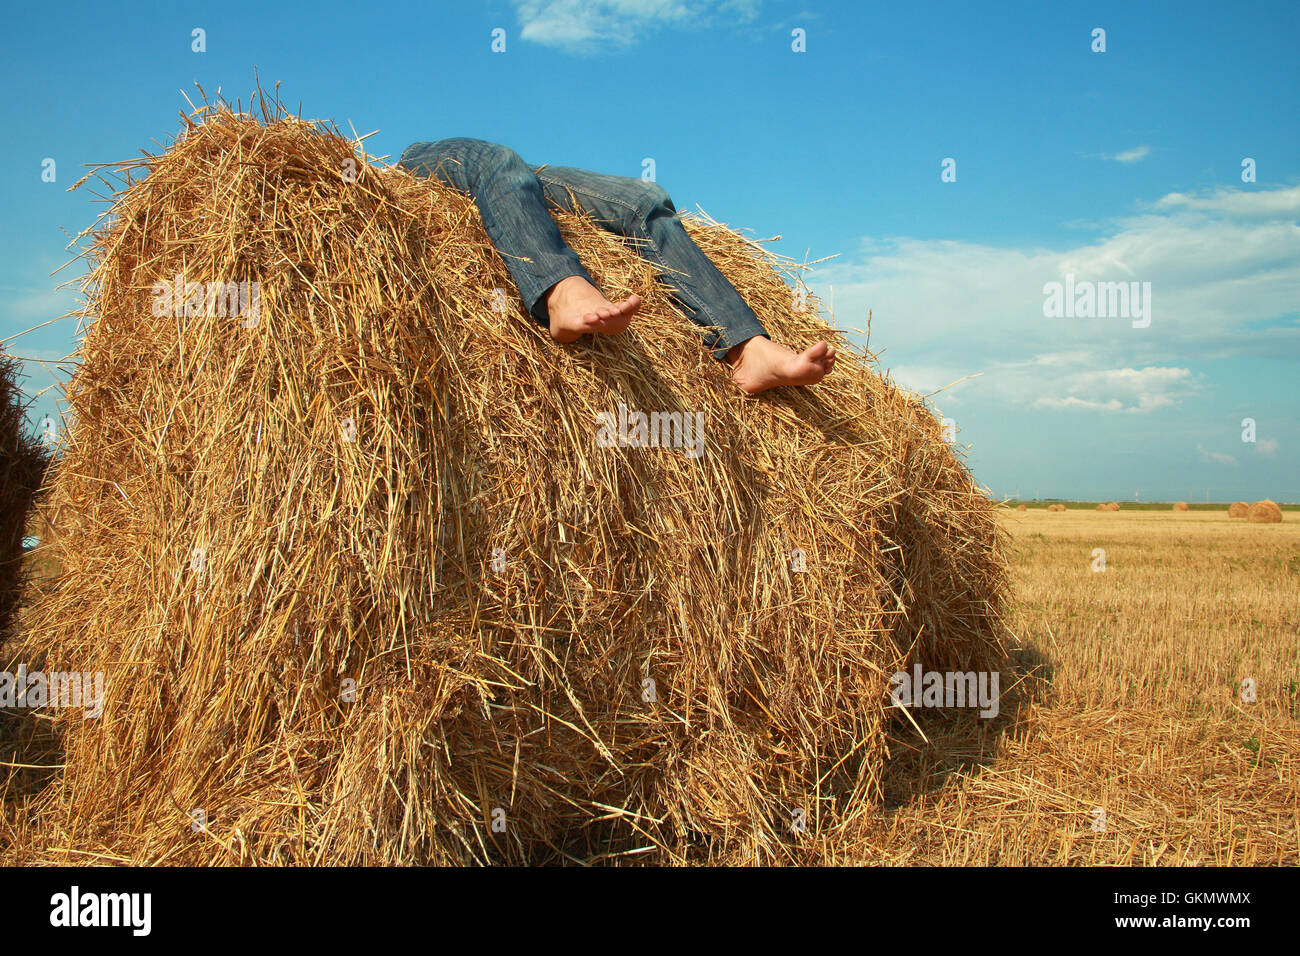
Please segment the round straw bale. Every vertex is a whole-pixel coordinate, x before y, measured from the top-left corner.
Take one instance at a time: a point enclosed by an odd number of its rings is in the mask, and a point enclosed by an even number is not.
[[[1257,501],[1250,505],[1246,518],[1249,523],[1280,523],[1282,519],[1281,507],[1271,500],[1266,499]]]
[[[1016,509],[1019,512],[1023,512],[1027,510],[1026,504],[1019,504]]]
[[[607,296],[641,295],[646,301],[628,333],[559,346],[525,312],[472,200],[439,183],[373,164],[332,127],[300,121],[263,102],[263,120],[204,106],[183,138],[162,154],[126,164],[135,175],[94,240],[86,335],[68,394],[74,430],[50,484],[63,577],[34,609],[29,648],[60,667],[107,673],[102,718],[92,721],[59,711],[63,768],[33,806],[33,859],[66,861],[70,848],[138,862],[386,864],[584,859],[653,845],[664,859],[787,861],[798,853],[792,806],[829,836],[880,801],[891,675],[920,663],[926,670],[994,671],[1005,661],[1006,541],[995,503],[979,490],[928,406],[891,385],[866,354],[814,312],[791,314],[787,261],[715,221],[684,215],[684,225],[779,341],[797,349],[824,338],[839,352],[835,372],[817,387],[744,401],[645,258],[585,217],[553,211],[561,231]],[[259,314],[213,314],[191,283],[259,282]],[[194,838],[191,808],[203,809],[206,836]]]
[[[1239,500],[1228,507],[1228,518],[1244,518],[1248,515],[1250,508],[1249,504]]]
[[[1175,503],[1172,510],[1179,512],[1185,512],[1189,511],[1188,503],[1180,501]]]

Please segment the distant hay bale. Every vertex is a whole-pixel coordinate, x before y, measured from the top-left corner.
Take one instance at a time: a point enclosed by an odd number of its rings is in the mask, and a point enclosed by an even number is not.
[[[1228,518],[1244,518],[1248,515],[1250,508],[1249,504],[1239,500],[1228,507]]]
[[[554,216],[606,295],[640,294],[646,302],[627,334],[559,347],[519,307],[493,308],[516,290],[471,201],[448,187],[359,159],[360,177],[341,176],[358,144],[262,102],[262,121],[207,106],[167,152],[125,165],[136,176],[95,238],[79,370],[67,389],[73,426],[48,488],[62,573],[33,610],[27,650],[58,668],[106,672],[101,719],[56,710],[63,770],[27,808],[32,861],[399,864],[587,859],[651,847],[665,860],[794,860],[791,809],[802,809],[827,839],[864,819],[880,801],[891,674],[917,664],[936,671],[997,671],[1004,660],[1008,538],[930,409],[873,371],[873,360],[813,311],[791,313],[785,261],[714,221],[687,216],[686,227],[755,309],[775,340],[800,348],[823,337],[840,352],[835,371],[821,386],[743,399],[641,256],[583,216]],[[260,282],[257,319],[157,315],[152,305],[179,273],[183,282]],[[703,416],[702,453],[599,440],[601,417],[621,409]]]
[[[1250,505],[1246,518],[1249,523],[1280,523],[1282,519],[1281,507],[1271,500],[1266,499],[1257,501]]]
[[[22,368],[21,363],[0,346],[0,640],[7,635],[22,596],[25,575],[23,541],[33,502],[49,460],[48,452],[28,428],[26,413],[30,404],[18,383]]]
[[[1118,512],[1120,510],[1120,506],[1117,502],[1111,501],[1106,506],[1106,510],[1114,512]]]
[[[1023,512],[1027,510],[1026,505],[1022,503],[1017,506],[1016,510],[1019,512]]]
[[[1173,510],[1177,512],[1184,512],[1189,511],[1189,506],[1186,502],[1178,501],[1173,506]]]
[[[1055,503],[1048,505],[1047,510],[1049,512],[1062,512],[1067,510],[1065,505],[1060,503]]]
[[[1104,503],[1100,503],[1096,506],[1095,510],[1099,512],[1110,511],[1109,506]]]

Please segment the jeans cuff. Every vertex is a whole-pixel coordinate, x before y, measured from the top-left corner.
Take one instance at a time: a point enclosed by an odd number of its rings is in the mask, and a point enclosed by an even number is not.
[[[748,323],[736,328],[728,328],[712,334],[706,342],[706,347],[710,349],[715,359],[725,361],[728,352],[733,348],[755,337],[770,338],[769,334],[759,325],[752,323]]]
[[[566,267],[549,274],[537,280],[536,286],[540,291],[534,294],[532,303],[524,302],[530,315],[540,324],[549,328],[549,313],[546,300],[547,294],[554,285],[566,278],[576,276],[584,278],[595,287],[595,283],[585,268],[579,264],[571,267]]]

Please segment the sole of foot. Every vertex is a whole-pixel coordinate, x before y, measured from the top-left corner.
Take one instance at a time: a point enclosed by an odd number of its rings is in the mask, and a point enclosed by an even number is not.
[[[818,342],[799,353],[759,335],[733,348],[727,355],[727,360],[731,365],[731,377],[744,392],[753,395],[782,386],[804,386],[819,383],[834,367],[835,349],[824,342]]]
[[[579,276],[571,276],[555,284],[547,293],[547,304],[550,334],[557,343],[568,344],[586,334],[615,334],[625,332],[643,301],[634,293],[619,302],[610,302],[587,280]]]

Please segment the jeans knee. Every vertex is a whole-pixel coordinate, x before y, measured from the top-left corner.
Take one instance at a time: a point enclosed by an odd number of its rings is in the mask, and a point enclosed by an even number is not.
[[[646,197],[642,209],[644,215],[649,215],[661,208],[671,214],[675,214],[676,210],[668,192],[656,182],[650,181],[644,181],[643,186]]]
[[[415,171],[422,176],[438,171],[440,161],[449,161],[444,170],[453,165],[462,171],[452,177],[458,179],[462,177],[471,183],[484,173],[504,174],[514,176],[530,172],[520,156],[510,147],[478,139],[463,137],[454,137],[431,142],[413,144],[406,149],[399,160],[399,165]]]

